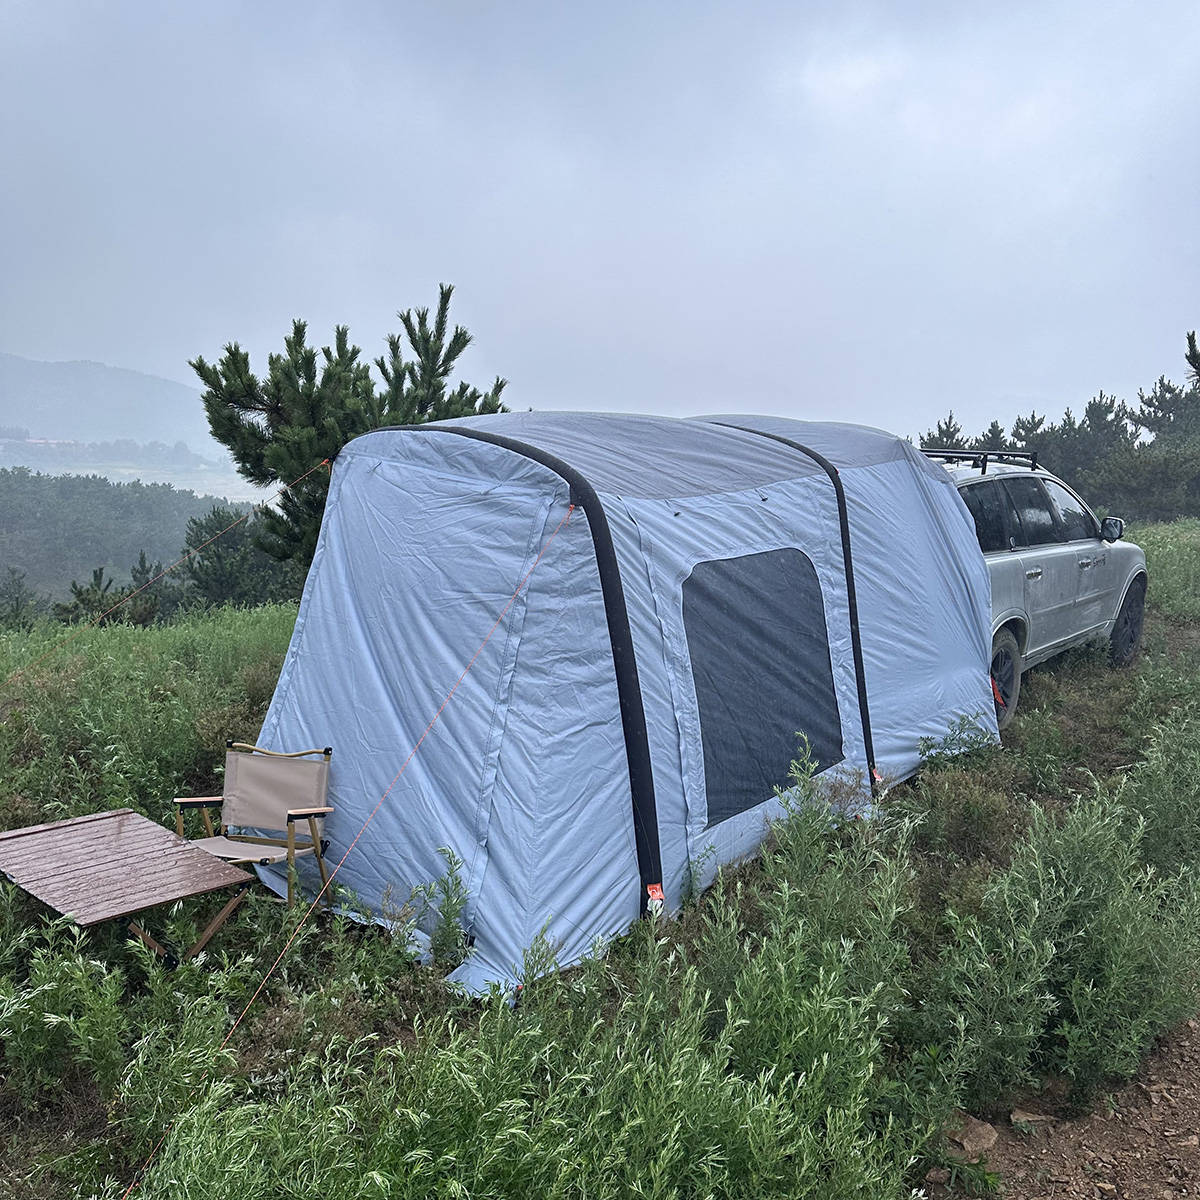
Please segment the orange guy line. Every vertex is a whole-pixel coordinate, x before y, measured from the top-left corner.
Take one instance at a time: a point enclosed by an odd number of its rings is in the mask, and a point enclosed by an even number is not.
[[[334,879],[437,722],[484,649],[516,600],[557,535],[568,522],[575,506],[570,504],[567,511],[527,571],[464,669],[354,838],[309,906],[272,965],[268,970],[217,1048],[215,1053],[219,1054],[224,1049],[286,955],[290,947],[321,901]],[[122,1200],[127,1200],[136,1189],[173,1127],[169,1124],[122,1196]],[[204,1083],[210,1073],[207,1069],[188,1096],[189,1100]]]

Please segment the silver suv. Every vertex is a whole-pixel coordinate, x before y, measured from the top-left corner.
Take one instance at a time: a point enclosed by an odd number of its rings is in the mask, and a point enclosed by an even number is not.
[[[999,726],[1002,730],[1016,714],[1022,671],[1064,650],[1083,643],[1107,640],[1113,665],[1126,666],[1133,661],[1141,640],[1147,579],[1145,556],[1140,547],[1122,540],[1125,522],[1111,516],[1101,521],[1065,483],[1038,467],[1035,454],[929,450],[925,453],[947,466],[974,521],[991,580],[993,632],[991,674]]]

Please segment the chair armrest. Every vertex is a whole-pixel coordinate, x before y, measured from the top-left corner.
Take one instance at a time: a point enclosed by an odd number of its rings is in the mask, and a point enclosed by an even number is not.
[[[297,818],[305,818],[326,815],[334,811],[333,807],[313,807],[309,808],[289,809],[287,816],[288,823],[292,823]]]
[[[200,809],[205,831],[211,837],[214,833],[211,819],[208,810],[211,806],[219,808],[223,805],[223,796],[216,797],[195,797],[175,798],[174,803],[176,807],[176,834],[182,838],[185,834],[185,824],[184,811],[191,809]]]

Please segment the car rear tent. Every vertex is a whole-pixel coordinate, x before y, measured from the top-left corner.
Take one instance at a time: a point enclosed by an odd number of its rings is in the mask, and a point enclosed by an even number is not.
[[[899,779],[917,768],[919,739],[941,737],[963,717],[995,731],[989,679],[990,599],[987,573],[970,518],[947,474],[899,437],[862,427],[737,416],[691,420],[577,413],[512,413],[372,432],[349,443],[335,461],[321,534],[288,653],[258,744],[281,750],[331,744],[329,857],[340,859],[510,599],[512,604],[338,875],[370,909],[444,873],[443,846],[460,857],[469,900],[463,918],[475,949],[456,976],[472,989],[515,978],[526,949],[544,928],[564,966],[628,927],[661,886],[670,909],[693,871],[706,883],[720,866],[755,851],[773,817],[802,733],[824,778]]]

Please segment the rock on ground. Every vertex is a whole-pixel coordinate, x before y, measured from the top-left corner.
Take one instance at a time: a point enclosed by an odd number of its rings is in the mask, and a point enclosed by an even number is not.
[[[1098,1103],[1096,1112],[1076,1119],[1062,1119],[1051,1104],[1040,1104],[1037,1096],[1026,1097],[1008,1119],[996,1122],[996,1140],[985,1152],[988,1169],[1001,1175],[1003,1200],[1175,1200],[1182,1197],[1200,1197],[1200,1024],[1193,1019],[1170,1035],[1146,1061],[1136,1080]],[[936,1174],[926,1185],[926,1194],[933,1200],[963,1193],[949,1192]],[[979,1130],[968,1124],[968,1141],[978,1142]],[[950,1146],[957,1149],[952,1132]]]

